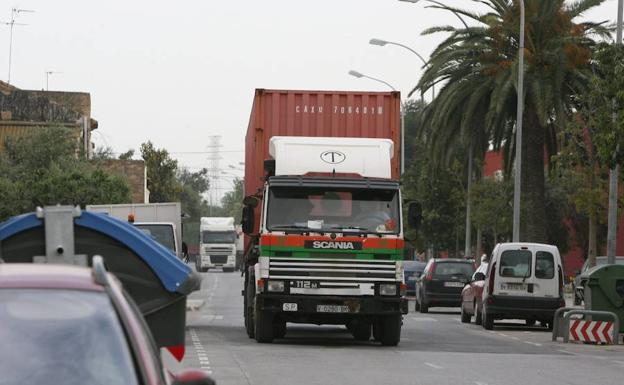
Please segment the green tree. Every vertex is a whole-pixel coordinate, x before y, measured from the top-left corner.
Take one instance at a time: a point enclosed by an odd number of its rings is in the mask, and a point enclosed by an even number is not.
[[[445,83],[431,107],[426,123],[433,126],[439,139],[435,147],[446,153],[447,143],[455,137],[458,129],[478,136],[480,145],[493,144],[496,150],[504,147],[508,168],[514,152],[514,129],[517,95],[516,89],[519,18],[519,2],[508,0],[472,0],[489,8],[487,13],[479,13],[443,6],[438,7],[456,12],[478,24],[469,28],[439,27],[430,29],[424,33],[449,32],[450,36],[438,46],[431,56],[430,65],[417,86],[424,91],[437,82]],[[573,20],[587,10],[601,3],[601,0],[581,0],[569,5],[563,0],[526,0],[525,94],[525,108],[523,118],[522,159],[522,208],[521,239],[546,242],[548,237],[545,204],[546,193],[544,167],[544,148],[552,154],[557,151],[556,132],[564,125],[572,110],[574,97],[586,89],[591,49],[595,44],[592,35],[607,35],[609,30],[596,23],[577,23]],[[453,119],[455,124],[442,124],[449,119]]]
[[[140,151],[147,169],[147,186],[150,193],[150,202],[154,203],[161,202],[166,202],[179,201],[179,197],[182,190],[182,186],[176,177],[178,166],[177,160],[172,159],[166,149],[156,149],[151,141],[141,144]]]
[[[230,216],[235,218],[235,223],[241,223],[242,207],[243,207],[242,203],[244,196],[244,183],[243,179],[236,178],[233,182],[234,189],[232,191],[228,191],[224,196],[221,201],[223,209],[226,213],[225,216]]]
[[[204,197],[209,187],[208,170],[204,168],[196,172],[192,172],[187,169],[183,168],[177,171],[177,181],[181,184],[182,188],[179,196],[183,212],[191,217],[185,221],[183,239],[189,244],[194,244],[198,242],[199,238],[199,224],[201,216],[207,216],[209,211],[208,205]]]
[[[476,225],[485,231],[490,233],[494,245],[500,240],[508,239],[512,231],[512,206],[513,186],[509,181],[503,180],[496,180],[492,178],[486,178],[472,186],[471,195],[474,211],[473,216],[473,220]]]
[[[0,221],[10,216],[32,211],[38,206],[61,204],[79,205],[129,202],[130,192],[127,181],[120,176],[108,174],[97,166],[77,157],[79,146],[75,132],[66,128],[40,128],[31,134],[16,138],[8,139],[5,143],[5,150],[0,159]]]

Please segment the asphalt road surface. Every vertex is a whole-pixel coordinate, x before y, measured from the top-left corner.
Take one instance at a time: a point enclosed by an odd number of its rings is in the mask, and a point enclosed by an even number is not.
[[[260,344],[246,336],[243,324],[242,286],[240,273],[224,273],[220,271],[203,273],[202,290],[191,295],[187,324],[186,355],[183,364],[187,367],[201,368],[211,374],[218,385],[247,384],[261,385],[400,384],[506,385],[557,384],[597,385],[620,384],[624,383],[624,347],[571,344],[551,342],[551,333],[539,327],[526,327],[520,322],[496,323],[493,331],[486,331],[479,326],[459,323],[459,309],[434,308],[427,314],[415,313],[411,302],[410,313],[404,317],[401,342],[398,347],[384,347],[374,342],[356,342],[344,327],[289,324],[286,338],[270,344]]]

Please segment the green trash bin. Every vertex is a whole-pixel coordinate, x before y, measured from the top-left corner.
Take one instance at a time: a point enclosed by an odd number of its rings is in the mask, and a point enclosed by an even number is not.
[[[581,281],[584,287],[584,293],[585,309],[599,311],[609,311],[614,313],[618,316],[620,323],[620,333],[624,333],[624,265],[602,265],[590,269],[582,276]]]

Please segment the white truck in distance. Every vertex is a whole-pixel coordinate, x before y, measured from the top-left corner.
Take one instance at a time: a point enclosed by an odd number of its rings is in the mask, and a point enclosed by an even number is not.
[[[178,258],[182,259],[182,241],[181,204],[178,202],[166,202],[168,203],[122,204],[113,204],[91,205],[86,206],[86,211],[105,213],[113,217],[123,221],[128,221],[131,214],[134,220],[133,225],[152,237],[163,246],[171,250]]]
[[[235,270],[237,249],[237,240],[239,236],[236,231],[233,217],[202,217],[200,224],[200,232],[199,255],[196,259],[196,265],[197,271],[206,272],[211,268],[222,267],[224,272],[229,271],[231,272]]]

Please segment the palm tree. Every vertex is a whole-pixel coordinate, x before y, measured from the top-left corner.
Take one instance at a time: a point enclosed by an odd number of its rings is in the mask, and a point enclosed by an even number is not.
[[[436,131],[432,148],[443,152],[452,141],[469,139],[477,143],[481,151],[490,143],[497,150],[503,148],[508,171],[514,152],[514,136],[517,95],[516,87],[519,20],[518,0],[471,0],[487,7],[488,11],[482,14],[442,5],[434,7],[451,11],[466,17],[477,25],[464,28],[446,26],[431,28],[423,33],[449,32],[450,36],[440,44],[432,54],[428,68],[416,87],[424,92],[438,82],[444,84],[435,101],[431,103],[425,120]],[[522,210],[521,239],[546,243],[545,182],[545,150],[548,156],[557,152],[557,133],[571,114],[574,96],[582,92],[587,85],[591,49],[596,43],[594,37],[606,37],[610,31],[601,23],[579,22],[575,21],[583,12],[603,2],[603,0],[580,0],[572,4],[566,4],[565,0],[524,0],[526,4],[525,93],[525,108],[523,117],[522,154]]]

